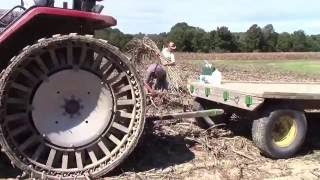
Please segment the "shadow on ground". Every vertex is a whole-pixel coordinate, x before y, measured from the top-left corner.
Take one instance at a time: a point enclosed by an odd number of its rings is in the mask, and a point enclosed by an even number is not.
[[[184,137],[178,136],[160,136],[148,133],[143,136],[141,141],[138,146],[130,156],[122,165],[113,171],[109,176],[115,176],[119,175],[123,172],[133,172],[137,173],[141,172],[145,172],[152,169],[164,169],[171,166],[181,164],[193,160],[195,156],[189,149],[193,144],[192,142],[184,140]],[[13,168],[10,164],[10,162],[4,154],[0,153],[0,178],[12,178],[16,177],[21,174],[21,171]]]
[[[186,140],[181,136],[173,136],[154,134],[149,124],[142,138],[142,140],[129,158],[111,173],[107,176],[116,176],[121,174],[124,172],[136,172],[134,173],[146,172],[153,169],[165,169],[174,165],[177,165],[189,162],[195,159],[194,153],[190,151],[190,147],[194,146],[193,142]],[[311,114],[307,114],[308,124],[308,133],[305,144],[300,152],[297,156],[302,157],[307,154],[311,154],[315,151],[320,149],[320,133],[319,129],[320,125],[320,113],[315,113]],[[251,140],[251,121],[241,120],[239,121],[231,121],[227,124],[227,128],[231,130],[235,136],[241,136]],[[10,162],[4,154],[0,153],[0,178],[12,178],[22,173],[18,170],[11,167]]]
[[[309,113],[305,116],[307,116],[308,122],[308,132],[306,141],[308,145],[309,143],[310,145],[315,150],[320,150],[320,129],[319,131],[320,125],[320,113]]]
[[[12,167],[10,162],[6,156],[2,153],[0,153],[0,178],[11,178],[16,177],[21,174],[21,171],[16,168],[14,168]]]
[[[148,127],[139,144],[135,149],[128,159],[123,162],[121,166],[115,169],[109,176],[115,176],[120,174],[124,172],[136,172],[134,173],[145,172],[154,169],[165,169],[174,165],[182,164],[193,160],[195,157],[194,153],[190,151],[190,147],[194,146],[193,142],[186,140],[181,136],[176,136],[160,135],[154,134],[148,129],[151,127]]]
[[[114,176],[121,174],[123,172],[133,172],[137,173],[142,172],[146,172],[153,169],[164,169],[173,165],[177,165],[185,163],[191,161],[195,158],[193,152],[190,151],[190,147],[194,146],[193,142],[187,141],[183,137],[179,136],[167,136],[165,135],[161,136],[153,134],[149,130],[153,128],[149,127],[142,140],[139,145],[134,151],[130,157],[118,168],[109,175]],[[320,125],[320,114],[307,114],[308,124],[308,131],[305,143],[301,150],[296,157],[303,157],[308,154],[311,154],[315,151],[320,149],[320,133],[319,129]],[[231,120],[227,122],[226,127],[227,129],[231,130],[234,136],[240,136],[252,140],[251,135],[251,131],[252,121],[245,119],[239,119],[237,120]]]

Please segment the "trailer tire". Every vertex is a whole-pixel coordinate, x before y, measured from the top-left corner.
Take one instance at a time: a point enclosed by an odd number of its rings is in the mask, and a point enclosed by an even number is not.
[[[293,110],[286,109],[284,110],[278,110],[272,111],[268,117],[264,117],[254,121],[252,128],[252,137],[255,144],[260,149],[263,154],[271,158],[278,159],[284,159],[289,158],[296,154],[300,149],[304,142],[306,136],[307,128],[307,121],[304,112]]]

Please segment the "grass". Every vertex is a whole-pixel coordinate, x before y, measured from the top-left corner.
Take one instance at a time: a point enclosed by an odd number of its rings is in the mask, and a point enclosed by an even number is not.
[[[320,61],[296,61],[292,62],[281,62],[277,64],[271,64],[269,65],[274,66],[282,69],[291,71],[304,73],[307,74],[320,74]]]
[[[228,60],[226,61],[220,60],[218,61],[208,61],[211,63],[218,65],[229,66],[236,65],[236,66],[241,68],[241,67],[245,68],[252,67],[252,68],[257,67],[261,68],[262,67],[275,70],[284,71],[289,71],[298,73],[309,74],[317,75],[320,74],[320,61],[318,60],[276,60],[278,61],[270,60]],[[195,60],[190,62],[193,64],[204,64],[204,61]]]

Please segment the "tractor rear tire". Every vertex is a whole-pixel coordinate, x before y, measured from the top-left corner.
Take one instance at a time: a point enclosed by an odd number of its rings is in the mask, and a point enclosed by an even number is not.
[[[304,142],[306,136],[307,128],[307,123],[306,118],[304,113],[300,111],[283,109],[285,110],[276,110],[270,113],[269,117],[264,117],[254,121],[252,128],[252,137],[255,144],[260,149],[263,154],[271,158],[278,159],[284,159],[289,158],[296,154],[300,149]]]
[[[0,92],[1,111],[0,128],[0,143],[3,151],[9,157],[13,164],[35,179],[84,179],[101,177],[115,168],[131,153],[137,144],[144,128],[145,117],[145,96],[142,86],[135,70],[127,58],[120,51],[103,40],[96,39],[89,35],[83,36],[75,34],[68,35],[56,35],[51,38],[39,40],[36,44],[24,48],[20,54],[13,58],[1,77]]]

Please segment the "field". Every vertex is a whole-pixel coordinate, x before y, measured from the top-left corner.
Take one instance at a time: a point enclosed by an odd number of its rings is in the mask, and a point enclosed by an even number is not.
[[[146,129],[141,142],[129,159],[108,176],[115,179],[230,179],[320,179],[320,132],[316,129],[320,124],[313,120],[319,118],[318,114],[308,114],[310,126],[307,141],[302,150],[296,157],[288,160],[274,160],[263,157],[252,143],[250,133],[250,121],[238,118],[230,118],[228,123],[219,125],[214,128],[206,130],[200,128],[190,119],[163,121],[148,121]],[[249,54],[238,55],[232,54],[223,55],[209,54],[177,54],[177,65],[185,82],[189,79],[195,79],[200,73],[201,65],[205,62],[201,60],[209,60],[222,72],[224,80],[248,81],[316,82],[320,82],[320,57],[319,53],[305,54],[272,54],[260,55],[258,59],[251,59],[259,55]],[[159,104],[148,104],[148,114],[152,114],[181,111],[182,107],[178,103],[163,101]],[[0,170],[0,177],[7,178],[13,178],[20,173],[14,169],[9,164],[1,155]]]
[[[318,52],[282,52],[280,53],[176,53],[176,59],[181,60],[234,60],[272,60],[276,61],[289,60],[299,60],[303,59],[308,60],[319,60],[320,58],[320,53]]]

